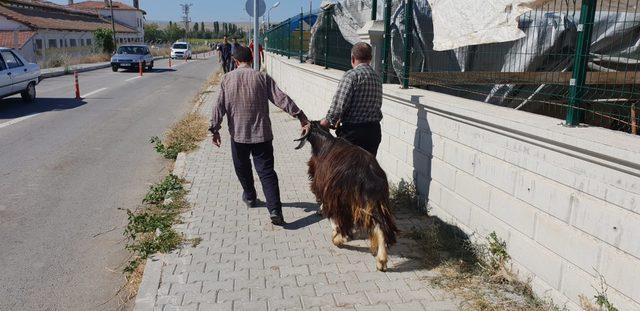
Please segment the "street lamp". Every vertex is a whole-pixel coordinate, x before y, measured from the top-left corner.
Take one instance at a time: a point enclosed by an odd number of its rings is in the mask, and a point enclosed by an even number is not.
[[[268,10],[267,15],[267,29],[270,29],[270,11],[275,8],[277,8],[280,4],[279,0],[278,2],[277,2]]]

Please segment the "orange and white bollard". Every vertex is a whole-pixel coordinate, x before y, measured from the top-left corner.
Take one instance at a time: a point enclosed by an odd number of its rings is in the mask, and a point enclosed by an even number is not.
[[[75,95],[75,99],[77,100],[81,100],[79,85],[78,72],[76,71],[74,71],[74,77],[75,83],[74,81]]]
[[[172,60],[170,57],[168,61],[169,67],[170,69],[172,66]]]
[[[143,76],[143,69],[142,62],[139,62],[139,76]]]

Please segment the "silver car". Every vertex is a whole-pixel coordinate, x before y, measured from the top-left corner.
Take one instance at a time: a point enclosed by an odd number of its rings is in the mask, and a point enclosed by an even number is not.
[[[111,59],[111,66],[113,71],[116,72],[120,68],[136,70],[139,70],[139,64],[142,64],[143,70],[150,70],[154,67],[153,57],[148,46],[144,45],[123,45],[117,48],[116,54],[113,55]]]
[[[38,84],[40,75],[40,67],[36,64],[27,62],[19,53],[12,49],[0,47],[0,98],[2,98],[19,93],[25,102],[31,102],[35,100],[36,96],[36,85]]]

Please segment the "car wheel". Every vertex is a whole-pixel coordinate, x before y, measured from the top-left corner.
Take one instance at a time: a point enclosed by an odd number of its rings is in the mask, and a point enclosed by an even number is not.
[[[114,66],[116,65],[112,66],[112,70],[113,72],[117,72],[119,68],[117,67],[119,66]]]
[[[23,91],[21,92],[21,96],[23,101],[28,103],[34,101],[36,97],[36,91],[35,84],[36,83],[32,82],[28,84],[27,88]]]
[[[148,71],[151,71],[152,70],[154,66],[154,62],[152,61],[147,68]]]
[[[143,61],[141,67],[142,67],[142,71],[145,72],[147,71],[147,67],[146,62]]]

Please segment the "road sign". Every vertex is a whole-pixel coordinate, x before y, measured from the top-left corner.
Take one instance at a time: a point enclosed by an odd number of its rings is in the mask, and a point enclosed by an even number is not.
[[[245,6],[245,8],[249,16],[254,17],[254,0],[247,0]],[[261,17],[265,14],[266,10],[266,5],[264,1],[265,0],[258,0],[258,12],[257,17]]]

